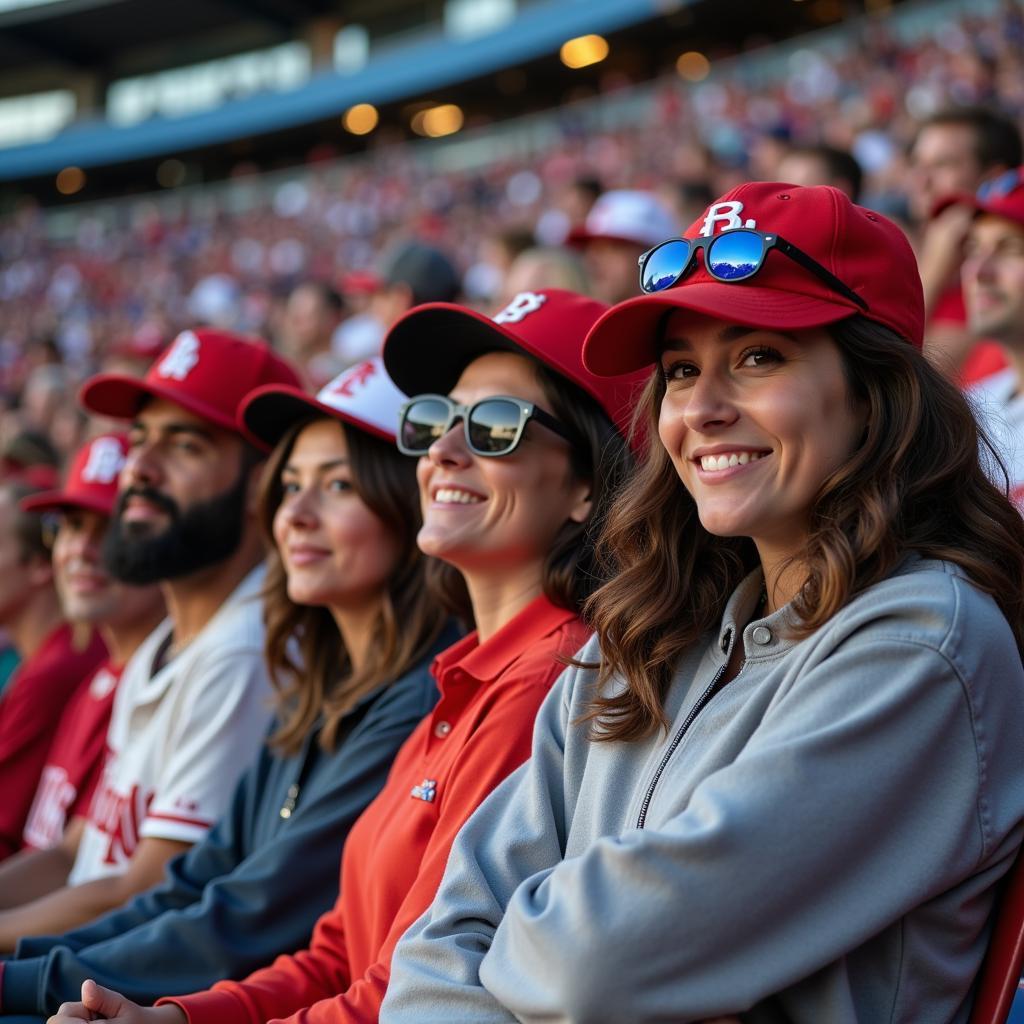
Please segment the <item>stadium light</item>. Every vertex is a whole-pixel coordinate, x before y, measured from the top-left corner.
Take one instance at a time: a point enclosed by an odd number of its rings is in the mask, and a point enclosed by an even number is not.
[[[349,108],[343,116],[342,123],[345,130],[355,135],[364,135],[373,131],[379,123],[379,112],[371,103],[360,103]]]
[[[161,187],[168,188],[176,188],[184,183],[186,176],[186,168],[183,162],[175,158],[170,158],[160,163],[156,171],[156,180]]]
[[[413,117],[411,123],[412,130],[420,135],[432,138],[440,137],[455,133],[462,128],[464,121],[464,114],[460,107],[454,104],[445,104],[426,109],[416,113]]]
[[[57,191],[63,195],[72,195],[78,192],[85,186],[86,176],[83,170],[76,166],[70,166],[62,169],[56,176],[55,183]]]
[[[560,49],[560,58],[563,64],[572,69],[577,69],[601,62],[609,55],[609,44],[601,35],[591,34],[571,39],[565,42]]]
[[[681,77],[692,82],[698,82],[706,78],[710,71],[710,62],[706,56],[696,51],[689,51],[682,54],[676,61],[676,70]]]

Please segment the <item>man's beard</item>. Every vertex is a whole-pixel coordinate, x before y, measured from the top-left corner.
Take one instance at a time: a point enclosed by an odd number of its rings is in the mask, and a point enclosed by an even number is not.
[[[154,489],[146,487],[132,487],[119,495],[116,508],[103,542],[102,555],[105,568],[116,579],[126,583],[141,585],[183,577],[225,561],[238,550],[241,540],[248,476],[244,469],[232,487],[222,494],[203,502],[197,502],[182,512],[176,502]],[[141,497],[167,513],[171,523],[161,533],[151,534],[149,525],[122,521],[124,506],[130,497]]]

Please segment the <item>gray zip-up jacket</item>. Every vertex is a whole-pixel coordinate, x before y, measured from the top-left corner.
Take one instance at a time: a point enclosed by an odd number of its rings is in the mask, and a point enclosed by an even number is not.
[[[398,944],[382,1024],[473,1021],[680,1022],[739,1012],[745,1021],[808,1024],[944,1024],[968,1020],[974,978],[986,945],[994,887],[1021,843],[1024,802],[1024,671],[1011,631],[996,605],[951,565],[912,558],[897,574],[857,597],[818,632],[799,642],[786,638],[787,608],[740,628],[757,605],[761,574],[749,577],[730,600],[718,636],[682,658],[667,700],[670,731],[640,742],[592,742],[579,719],[593,691],[594,671],[567,668],[539,714],[531,760],[494,792],[459,833],[436,901]],[[735,642],[742,643],[747,662],[728,685],[717,685]],[[594,640],[581,653],[585,661],[600,657]]]

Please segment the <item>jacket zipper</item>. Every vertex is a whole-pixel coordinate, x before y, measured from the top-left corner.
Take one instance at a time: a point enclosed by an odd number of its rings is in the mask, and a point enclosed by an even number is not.
[[[655,773],[644,799],[639,815],[636,828],[644,829],[648,809],[659,781],[671,757],[695,719],[715,694],[726,671],[731,657],[732,633],[730,629],[728,650],[725,661],[696,702],[676,733],[669,747],[663,757]]]

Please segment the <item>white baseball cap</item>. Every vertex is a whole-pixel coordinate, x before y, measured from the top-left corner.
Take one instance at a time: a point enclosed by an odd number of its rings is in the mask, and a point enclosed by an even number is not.
[[[613,190],[604,193],[596,200],[587,217],[583,228],[571,231],[568,242],[579,247],[590,241],[601,239],[635,244],[644,249],[681,234],[682,228],[672,213],[653,193],[639,190]]]
[[[238,408],[238,427],[251,439],[268,446],[275,446],[294,424],[318,416],[334,418],[382,439],[392,442],[396,439],[400,408],[407,398],[394,384],[384,368],[382,359],[378,356],[350,367],[325,385],[314,397],[299,388],[281,385],[268,385],[251,391]]]

